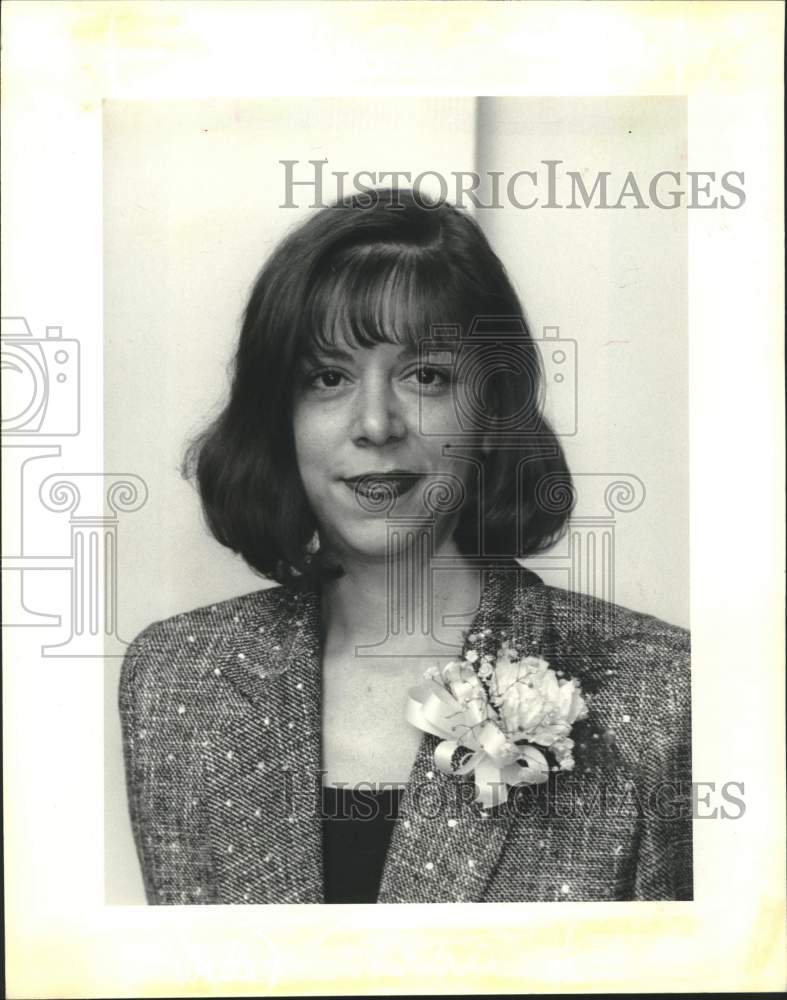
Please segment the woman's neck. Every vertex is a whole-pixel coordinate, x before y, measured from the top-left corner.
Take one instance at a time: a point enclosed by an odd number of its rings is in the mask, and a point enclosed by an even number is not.
[[[460,628],[439,629],[444,615],[472,614],[479,604],[481,583],[479,571],[466,564],[453,541],[438,556],[450,557],[451,571],[433,572],[431,566],[416,559],[403,558],[396,567],[385,560],[361,562],[342,559],[343,575],[325,584],[322,593],[322,616],[326,646],[334,648],[345,648],[379,643],[386,638],[386,630],[391,629],[398,634],[397,646],[400,650],[424,646],[424,619],[429,618],[442,633],[442,641],[459,642]]]

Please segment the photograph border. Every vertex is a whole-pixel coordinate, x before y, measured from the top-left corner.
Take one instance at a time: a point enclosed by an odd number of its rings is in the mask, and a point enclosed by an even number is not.
[[[100,387],[102,314],[101,103],[108,98],[263,95],[269,93],[688,94],[690,170],[742,169],[748,179],[746,211],[690,215],[691,612],[695,782],[744,781],[747,813],[734,823],[698,819],[695,830],[695,900],[691,903],[496,904],[484,907],[484,926],[465,904],[331,909],[329,924],[321,907],[108,907],[103,904],[103,675],[99,650],[67,665],[40,656],[34,628],[4,630],[6,901],[7,990],[14,997],[503,992],[778,990],[784,985],[784,695],[783,231],[782,5],[770,2],[614,4],[390,4],[40,3],[9,0],[5,8],[4,115],[4,316],[25,316],[36,334],[50,326],[80,339],[83,383]],[[60,472],[102,468],[100,394],[83,405],[79,439]],[[745,456],[749,472],[739,488],[747,501],[744,546],[732,532],[730,477]],[[86,483],[85,503],[103,511],[102,483]],[[53,579],[52,607],[60,606],[62,587]]]

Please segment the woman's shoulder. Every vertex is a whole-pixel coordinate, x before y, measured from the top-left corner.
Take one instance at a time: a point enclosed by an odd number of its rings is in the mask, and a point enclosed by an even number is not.
[[[292,601],[292,594],[283,587],[276,585],[178,613],[153,622],[139,632],[129,645],[130,652],[134,647],[151,647],[184,637],[193,636],[193,641],[205,636],[211,637],[231,631],[231,625],[248,620],[251,616],[264,618],[274,614]]]
[[[545,583],[538,574],[526,573],[521,577],[514,609],[514,628],[549,656],[560,660],[570,673],[580,676],[589,689],[640,691],[645,698],[658,697],[660,692],[672,691],[677,700],[687,699],[690,686],[690,633],[688,629],[669,622],[654,614],[635,609],[603,598]]]
[[[554,586],[546,586],[549,596],[551,613],[555,624],[565,632],[571,632],[579,637],[585,636],[588,641],[598,641],[607,645],[611,643],[639,640],[648,645],[688,651],[690,647],[690,631],[686,628],[669,622],[651,613],[638,610],[591,595]]]
[[[690,703],[690,631],[654,615],[586,594],[551,586],[545,588],[548,593],[549,607],[549,639],[571,671],[579,675],[588,689],[600,692],[603,700],[608,697],[611,703],[638,701],[642,704],[670,706],[682,712],[687,711]]]
[[[588,701],[591,713],[587,724],[596,732],[611,740],[625,759],[639,760],[644,752],[671,754],[677,748],[690,746],[691,718],[691,692],[690,631],[654,615],[586,594],[545,585],[549,609],[542,647],[545,657],[570,676],[577,678]]]
[[[537,629],[544,628],[553,636],[564,637],[578,646],[601,646],[608,648],[617,642],[626,643],[637,640],[648,646],[689,651],[691,634],[687,628],[671,623],[655,614],[635,609],[602,597],[548,583],[540,575],[518,562],[514,567],[515,572],[507,578],[503,599],[507,603],[513,598],[511,606],[514,617],[525,621],[529,618]]]
[[[138,693],[149,685],[160,688],[163,683],[180,684],[197,679],[221,657],[222,651],[237,645],[244,647],[257,638],[284,628],[292,616],[294,594],[284,587],[274,586],[192,609],[153,622],[140,631],[129,645],[122,664],[120,682],[121,694],[133,690]]]

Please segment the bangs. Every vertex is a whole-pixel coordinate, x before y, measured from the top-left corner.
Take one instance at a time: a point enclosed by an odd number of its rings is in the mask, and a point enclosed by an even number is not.
[[[450,325],[464,329],[470,318],[466,283],[444,261],[438,261],[418,247],[390,246],[354,247],[331,259],[314,281],[302,315],[298,346],[301,356],[309,356],[321,349],[329,349],[343,341],[351,347],[370,348],[383,342],[415,346],[423,339],[435,335],[435,327]]]

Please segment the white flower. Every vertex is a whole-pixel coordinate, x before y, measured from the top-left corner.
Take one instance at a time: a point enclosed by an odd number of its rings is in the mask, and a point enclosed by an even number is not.
[[[568,723],[572,724],[579,719],[585,718],[588,714],[586,702],[582,695],[578,681],[573,678],[571,680],[560,680],[560,688],[561,702],[565,718]]]
[[[472,665],[466,661],[451,661],[442,669],[442,681],[449,692],[462,706],[462,726],[474,726],[488,718],[488,702],[486,692]]]
[[[566,736],[559,737],[551,744],[550,749],[554,756],[559,766],[564,770],[571,770],[574,766],[574,761],[572,753],[574,745],[574,741]]]
[[[473,650],[469,650],[464,657],[466,661],[472,664],[478,661],[479,655],[477,651]]]
[[[497,705],[503,727],[512,738],[550,747],[557,745],[560,749],[556,754],[558,758],[562,756],[564,746],[568,757],[570,750],[562,741],[567,738],[574,722],[586,714],[587,710],[576,680],[559,679],[546,661],[537,657],[526,657],[517,661],[512,658],[513,651],[507,648],[498,659],[491,683],[493,703]]]
[[[493,674],[493,668],[492,663],[484,659],[478,669],[478,676],[484,680],[489,679]]]
[[[450,661],[444,665],[441,671],[441,678],[446,685],[457,681],[466,679],[473,675],[474,671],[468,664],[463,661]]]

